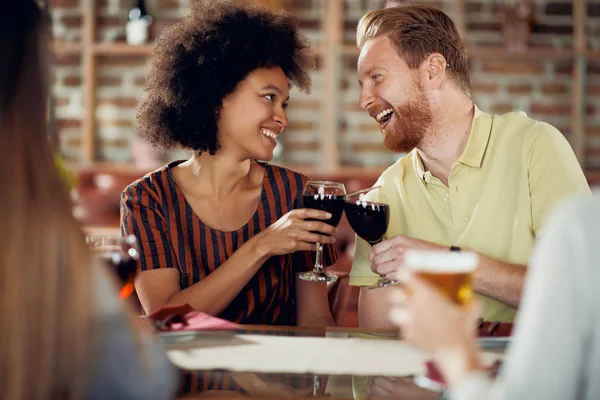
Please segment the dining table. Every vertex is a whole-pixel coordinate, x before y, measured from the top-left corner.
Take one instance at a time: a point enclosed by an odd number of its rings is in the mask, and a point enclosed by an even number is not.
[[[233,329],[221,330],[190,330],[159,332],[158,338],[165,348],[170,361],[184,373],[199,373],[205,376],[227,373],[243,389],[235,391],[217,387],[199,394],[197,398],[292,398],[363,399],[367,398],[365,390],[370,379],[383,379],[407,386],[408,395],[402,398],[422,398],[425,389],[431,392],[440,392],[443,388],[439,380],[431,379],[431,361],[428,355],[401,339],[397,330],[387,329],[367,329],[352,327],[291,327],[248,325],[241,325]],[[510,338],[480,338],[482,363],[486,366],[501,363]],[[412,386],[414,397],[410,396]]]

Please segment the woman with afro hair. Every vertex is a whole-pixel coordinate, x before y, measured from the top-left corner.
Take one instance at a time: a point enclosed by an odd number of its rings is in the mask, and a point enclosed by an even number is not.
[[[313,63],[313,56],[293,17],[253,5],[219,1],[193,1],[191,16],[166,30],[156,43],[151,68],[145,86],[145,96],[136,115],[141,137],[163,149],[184,148],[192,151],[191,159],[173,162],[147,175],[126,188],[121,197],[121,229],[123,234],[134,234],[141,242],[141,262],[135,285],[145,312],[149,313],[161,306],[187,303],[197,310],[242,324],[290,325],[333,325],[325,284],[303,282],[296,287],[295,274],[312,269],[314,262],[314,242],[326,243],[324,265],[332,265],[337,257],[332,245],[337,229],[323,222],[330,215],[326,212],[302,208],[302,192],[307,176],[264,162],[272,159],[277,137],[288,124],[286,109],[291,84],[306,92],[310,86],[309,71]]]

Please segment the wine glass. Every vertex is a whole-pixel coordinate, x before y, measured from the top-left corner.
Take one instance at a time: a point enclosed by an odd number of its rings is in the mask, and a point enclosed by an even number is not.
[[[318,220],[329,224],[335,227],[339,224],[344,210],[344,200],[346,192],[344,185],[341,183],[329,181],[307,181],[303,191],[303,204],[304,208],[322,210],[330,213],[333,216],[327,220]],[[316,243],[316,258],[314,267],[312,271],[304,273],[299,276],[302,280],[317,282],[332,282],[338,279],[336,276],[330,275],[324,272],[322,263],[323,247],[322,243]]]
[[[116,235],[91,235],[86,237],[86,241],[94,256],[98,257],[104,263],[114,272],[119,279],[120,286],[119,293],[119,297],[124,300],[128,298],[134,291],[134,286],[133,282],[137,269],[137,265],[139,258],[139,247],[138,242],[135,236],[131,235],[124,237]]]
[[[344,204],[344,209],[348,222],[357,235],[367,242],[372,246],[382,241],[385,234],[388,228],[389,220],[389,205],[387,204],[368,201],[364,200],[362,195],[352,202],[352,198],[347,198]],[[384,276],[380,276],[378,281],[373,285],[367,287],[372,288],[379,288],[396,284],[396,282],[389,279]]]

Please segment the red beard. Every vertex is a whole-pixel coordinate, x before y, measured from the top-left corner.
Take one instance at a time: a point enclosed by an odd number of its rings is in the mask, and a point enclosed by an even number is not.
[[[394,152],[410,152],[422,142],[428,129],[432,125],[433,118],[429,104],[422,90],[419,87],[413,100],[409,100],[394,110],[394,115],[392,116],[395,120],[393,125],[387,127],[384,133],[384,142],[385,147]]]

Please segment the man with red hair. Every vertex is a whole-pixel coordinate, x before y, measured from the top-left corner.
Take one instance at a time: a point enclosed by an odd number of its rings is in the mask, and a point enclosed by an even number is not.
[[[512,321],[518,307],[528,259],[534,241],[542,233],[547,213],[564,198],[577,193],[589,193],[589,187],[572,149],[562,134],[551,125],[529,118],[522,112],[512,112],[495,117],[480,110],[472,101],[466,48],[450,18],[440,10],[429,6],[408,5],[369,12],[360,20],[357,31],[357,44],[361,50],[358,62],[358,75],[361,88],[360,104],[380,126],[385,146],[392,151],[407,154],[383,173],[377,182],[382,188],[369,194],[368,199],[390,204],[390,226],[383,242],[372,247],[359,238],[351,275],[351,284],[365,286],[374,283],[379,273],[393,279],[406,249],[467,249],[480,253],[480,264],[475,272],[474,289],[481,297],[484,309],[483,319]],[[360,324],[367,327],[389,327],[386,289],[370,290],[362,288],[359,306]]]

